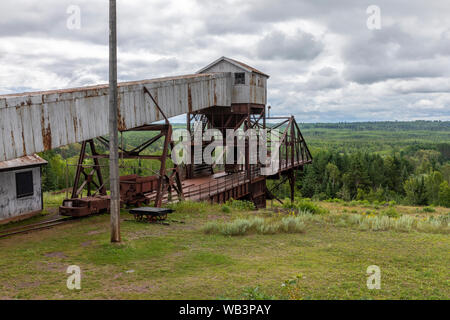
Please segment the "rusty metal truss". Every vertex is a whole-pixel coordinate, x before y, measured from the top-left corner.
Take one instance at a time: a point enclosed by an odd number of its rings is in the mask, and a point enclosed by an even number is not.
[[[148,199],[154,200],[154,207],[161,207],[164,194],[174,189],[181,200],[183,197],[183,191],[177,164],[170,168],[166,168],[166,161],[170,156],[170,151],[174,146],[172,140],[172,126],[169,124],[156,124],[143,126],[121,132],[140,131],[157,132],[157,134],[134,148],[127,150],[123,146],[119,147],[119,155],[120,159],[131,159],[156,160],[160,162],[160,166],[159,171],[156,175],[152,176],[153,180],[157,180],[157,184],[150,184],[153,186],[148,191]],[[94,139],[88,141],[82,142],[82,144],[72,191],[71,199],[76,199],[82,197],[83,190],[87,189],[87,197],[106,196],[106,189],[101,170],[99,159],[109,159],[109,154],[101,154],[96,151]],[[150,146],[160,140],[163,137],[163,149],[161,155],[153,155],[143,154]],[[109,148],[109,142],[107,138],[98,136],[95,140],[104,146],[107,151]],[[88,164],[84,161],[88,159],[92,159],[94,164]],[[90,148],[90,154],[86,153],[88,144]],[[127,199],[127,195],[123,194],[120,198]],[[123,183],[128,185],[129,181],[124,180]],[[84,176],[84,181],[80,184],[82,176]],[[91,192],[95,187],[95,192]]]
[[[273,141],[271,137],[276,137],[279,144],[278,154],[280,159],[277,170],[273,175],[267,176],[260,175],[261,168],[268,166],[267,163],[250,164],[249,143],[247,136],[245,143],[245,165],[225,164],[224,171],[230,175],[241,173],[245,175],[248,186],[246,187],[247,193],[238,193],[237,195],[253,201],[257,207],[264,207],[266,198],[274,198],[273,191],[266,189],[266,179],[280,179],[282,183],[289,181],[291,192],[290,197],[294,198],[296,179],[296,171],[303,170],[303,166],[312,162],[312,157],[298,124],[293,116],[287,117],[266,117],[265,106],[252,104],[233,104],[231,108],[221,107],[213,107],[187,114],[187,124],[192,138],[194,134],[193,121],[201,121],[202,129],[211,128],[220,130],[225,137],[227,129],[237,130],[241,128],[245,131],[249,129],[255,129],[259,135],[259,130],[267,129],[267,148],[269,155]],[[213,174],[214,165],[209,165],[203,164],[188,165],[186,169],[186,175],[188,179],[200,176]],[[226,198],[226,196],[215,196],[217,200]],[[194,158],[193,149],[191,155],[193,164]],[[210,186],[205,186],[206,190],[210,190]],[[202,142],[203,148],[208,144]],[[194,141],[192,141],[192,148],[194,147]]]

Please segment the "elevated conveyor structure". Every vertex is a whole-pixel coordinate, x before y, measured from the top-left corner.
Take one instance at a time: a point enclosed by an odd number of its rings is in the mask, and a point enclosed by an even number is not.
[[[121,147],[119,154],[122,159],[151,159],[160,161],[160,171],[149,181],[135,177],[131,180],[122,181],[122,201],[126,203],[152,203],[157,207],[172,199],[172,190],[177,192],[178,198],[199,201],[224,202],[231,198],[252,200],[258,208],[265,207],[267,199],[274,198],[272,190],[267,190],[266,179],[289,180],[292,199],[294,194],[296,172],[313,160],[298,125],[293,116],[271,120],[282,120],[279,124],[266,125],[267,83],[268,75],[239,61],[222,57],[194,74],[148,80],[118,83],[118,131],[152,131],[157,135],[131,150]],[[100,154],[96,151],[94,141],[107,147],[109,90],[107,84],[87,87],[47,91],[0,95],[0,162],[76,143],[82,144],[71,197],[65,200],[60,212],[70,215],[89,214],[94,210],[74,206],[75,202],[83,200],[88,207],[101,200],[102,204],[94,212],[108,210],[107,182],[103,179],[99,160],[108,158],[108,154]],[[219,169],[214,165],[202,163],[167,169],[166,162],[174,145],[172,141],[172,127],[167,119],[187,113],[187,129],[192,132],[191,121],[201,120],[205,127],[218,129],[223,133],[229,129],[281,129],[279,154],[280,162],[276,172],[270,176],[262,175],[260,169],[268,164],[249,165],[250,154],[247,140],[245,154],[245,165],[227,164]],[[150,155],[143,151],[159,139],[164,139],[161,155]],[[87,189],[87,197],[83,196],[83,189]]]
[[[0,96],[0,161],[5,161],[63,146],[68,144],[85,141],[108,134],[108,105],[109,101],[108,84],[80,88],[13,94]],[[119,127],[120,132],[156,122],[165,119],[148,94],[143,91],[145,86],[159,105],[164,108],[164,113],[168,118],[214,106],[231,106],[232,87],[231,80],[231,73],[197,74],[141,81],[119,83],[118,87]]]

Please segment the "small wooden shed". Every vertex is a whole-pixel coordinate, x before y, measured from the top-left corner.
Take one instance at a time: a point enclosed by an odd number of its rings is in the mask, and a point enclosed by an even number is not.
[[[42,180],[42,166],[47,164],[47,161],[36,155],[31,155],[12,160],[0,162],[0,224],[25,219],[41,212],[43,208],[43,196],[41,178]]]

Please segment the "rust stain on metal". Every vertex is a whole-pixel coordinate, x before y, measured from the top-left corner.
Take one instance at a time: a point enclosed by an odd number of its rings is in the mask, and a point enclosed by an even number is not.
[[[208,83],[208,88],[207,92],[208,100],[207,100],[209,104],[211,101],[211,96],[209,88],[210,88],[210,83]]]
[[[23,117],[23,113],[20,113],[21,127],[22,127],[21,134],[22,138],[23,154],[26,155],[27,153],[25,139],[24,130]],[[28,101],[27,99],[27,105],[28,103],[29,99]]]
[[[52,148],[52,141],[50,124],[48,124],[47,128],[43,128],[42,133],[44,148],[44,150],[51,150]]]
[[[75,136],[77,135],[78,127],[78,121],[77,117],[74,116],[73,119],[74,132]]]
[[[14,150],[15,148],[15,143],[14,134],[12,130],[11,133],[11,139]]]
[[[157,104],[159,104],[158,99],[158,92],[156,91],[154,95],[153,96],[153,97]],[[155,106],[156,115],[156,119],[159,119],[160,117],[159,109]]]
[[[216,87],[216,83],[214,80],[213,85],[214,97],[214,101],[213,105],[216,106],[217,104],[217,100]]]
[[[253,74],[251,74],[250,81],[250,86],[255,86],[255,75]]]
[[[121,107],[120,109],[121,103],[121,97],[119,93],[117,100],[117,109],[118,125],[118,129],[119,131],[123,131],[126,130],[125,120],[121,112]]]
[[[22,138],[23,150],[23,154],[27,154],[26,146],[25,141],[24,132],[22,128]]]
[[[44,150],[51,150],[52,146],[52,141],[50,124],[47,124],[47,127],[45,127],[45,120],[44,115],[42,115],[41,120],[42,136],[43,140]]]
[[[0,161],[0,170],[4,169],[15,168],[19,168],[25,166],[36,165],[40,165],[47,164],[47,161],[46,161],[35,154],[34,155],[21,157],[16,159],[5,161]]]
[[[192,111],[192,99],[191,88],[189,84],[188,87],[188,110],[190,114]]]

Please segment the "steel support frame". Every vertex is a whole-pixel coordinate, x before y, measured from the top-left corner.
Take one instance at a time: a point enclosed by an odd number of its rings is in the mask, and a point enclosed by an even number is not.
[[[242,104],[238,105],[233,105],[230,110],[226,108],[218,107],[214,107],[187,114],[187,128],[192,133],[191,121],[198,120],[202,121],[203,125],[202,130],[207,127],[218,129],[225,135],[227,129],[237,129],[243,126],[245,130],[250,129],[268,129],[268,146],[269,150],[272,142],[270,139],[272,131],[276,129],[280,129],[281,133],[279,137],[280,149],[279,148],[280,162],[278,171],[275,175],[268,177],[263,176],[255,177],[252,172],[259,169],[266,164],[250,165],[249,144],[247,138],[245,142],[245,166],[239,170],[245,170],[248,179],[249,199],[256,203],[261,203],[260,194],[256,194],[255,190],[259,190],[261,181],[268,179],[281,179],[282,183],[288,181],[290,186],[290,197],[292,201],[295,195],[296,171],[303,170],[303,166],[312,162],[312,157],[298,125],[293,116],[287,117],[266,117],[266,111],[264,106],[257,106],[249,104]],[[274,198],[273,193],[265,187],[264,197],[270,198]],[[276,125],[267,126],[267,120],[281,120]],[[192,172],[192,165],[187,167],[187,172]],[[188,173],[187,178],[193,177]]]
[[[180,199],[184,199],[182,186],[178,169],[175,164],[170,173],[166,168],[166,161],[169,156],[169,149],[173,150],[174,145],[172,139],[172,126],[168,124],[160,125],[148,125],[121,132],[138,131],[156,131],[160,133],[131,150],[126,150],[122,147],[119,147],[119,157],[122,159],[149,159],[158,160],[160,164],[158,175],[158,183],[157,192],[155,200],[155,207],[161,207],[165,190],[169,192],[174,189]],[[97,189],[94,194],[106,195],[106,188],[103,181],[99,159],[108,159],[110,155],[104,154],[100,154],[96,151],[94,140],[82,142],[71,198],[79,198],[86,186],[88,191],[88,196],[92,196],[91,189],[93,184]],[[164,138],[163,147],[163,151],[161,155],[141,155],[142,152],[161,139]],[[102,144],[107,148],[109,147],[109,141],[103,137],[97,137],[97,141]],[[84,165],[85,159],[93,159],[94,165]],[[91,150],[91,155],[87,155],[87,145],[89,145]],[[84,172],[87,167],[92,167],[92,171],[89,173]],[[81,175],[85,175],[85,181],[80,185]],[[94,174],[96,174],[99,183],[94,182]]]
[[[285,176],[282,182],[289,181],[290,189],[290,198],[293,202],[295,195],[296,175],[296,171],[303,170],[303,166],[312,162],[312,156],[300,130],[299,126],[295,120],[294,116],[288,117],[275,117],[265,119],[267,120],[281,120],[281,122],[270,127],[269,131],[281,128],[285,126],[279,141],[280,145],[280,160],[278,173],[270,178],[275,179],[279,179]],[[269,191],[270,196],[272,196],[271,191]]]

